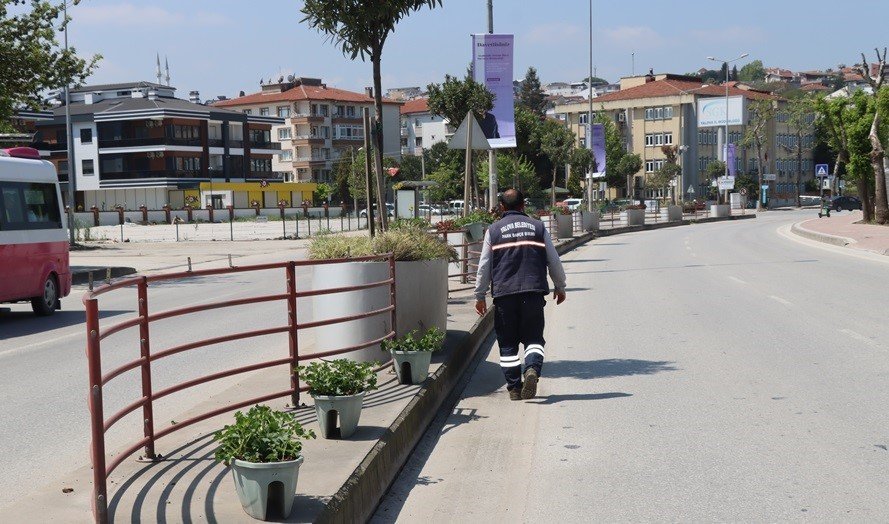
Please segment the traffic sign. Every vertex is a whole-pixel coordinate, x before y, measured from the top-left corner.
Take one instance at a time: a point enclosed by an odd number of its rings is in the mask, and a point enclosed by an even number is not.
[[[815,176],[821,178],[829,176],[828,168],[828,164],[815,164]]]
[[[777,179],[777,174],[763,174],[763,181],[776,181]]]
[[[693,186],[693,185],[690,184],[686,192],[687,194],[691,195],[695,194],[695,190]]]
[[[841,180],[838,182],[838,186],[840,189],[844,189],[845,187],[845,180]]]
[[[735,185],[735,177],[725,176],[718,178],[718,189],[721,191],[734,189]]]

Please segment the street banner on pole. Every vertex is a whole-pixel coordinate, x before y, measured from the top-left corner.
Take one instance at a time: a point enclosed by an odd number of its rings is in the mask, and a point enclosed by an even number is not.
[[[514,34],[473,34],[472,38],[473,54],[473,77],[475,81],[484,84],[495,96],[493,108],[485,117],[481,123],[481,127],[491,147],[495,149],[516,147],[513,80],[513,62]]]
[[[726,145],[726,152],[725,159],[726,157],[727,167],[728,173],[730,177],[734,177],[736,173],[736,147],[734,143],[730,143]]]
[[[586,125],[587,133],[587,147],[590,149],[596,164],[596,170],[593,174],[593,178],[604,178],[605,176],[607,161],[605,143],[605,129],[603,124]]]

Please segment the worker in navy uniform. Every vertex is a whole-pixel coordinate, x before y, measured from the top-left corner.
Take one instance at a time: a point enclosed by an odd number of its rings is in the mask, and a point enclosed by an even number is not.
[[[486,295],[490,287],[495,311],[495,327],[500,353],[500,364],[505,376],[510,400],[517,400],[534,398],[544,359],[544,308],[550,288],[547,279],[547,269],[555,287],[554,298],[559,305],[565,300],[566,277],[559,256],[543,223],[526,215],[524,211],[524,196],[519,190],[509,189],[500,196],[502,218],[490,226],[486,232],[480,258],[475,292],[477,312],[482,315],[487,312]],[[519,345],[524,346],[524,360],[519,355]]]

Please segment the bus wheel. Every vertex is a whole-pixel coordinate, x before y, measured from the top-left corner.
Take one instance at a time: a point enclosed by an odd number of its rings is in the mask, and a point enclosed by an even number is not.
[[[51,315],[56,311],[59,299],[57,282],[54,275],[50,274],[46,279],[43,288],[43,295],[39,297],[35,297],[31,299],[32,308],[34,313],[39,316],[47,316]]]

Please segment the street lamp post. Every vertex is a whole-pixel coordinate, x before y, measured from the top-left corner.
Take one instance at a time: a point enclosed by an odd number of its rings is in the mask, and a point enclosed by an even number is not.
[[[68,208],[68,217],[69,241],[70,245],[74,245],[76,241],[75,236],[75,225],[74,214],[76,210],[75,199],[75,190],[76,168],[74,155],[73,136],[70,114],[70,77],[66,77],[65,82],[64,91],[68,165],[68,181],[67,186]],[[69,1],[62,4],[64,20],[64,45],[66,56],[68,52],[68,26],[67,9]],[[75,6],[79,4],[80,0],[72,0],[70,3]]]
[[[748,53],[743,53],[736,58],[729,60],[723,60],[710,56],[706,58],[712,61],[725,63],[726,67],[725,80],[725,132],[724,130],[725,136],[723,159],[725,164],[724,173],[725,178],[729,176],[728,155],[729,134],[728,115],[728,108],[729,88],[728,84],[729,80],[729,65],[748,56]],[[725,199],[727,202],[728,198],[728,190],[726,190]]]

